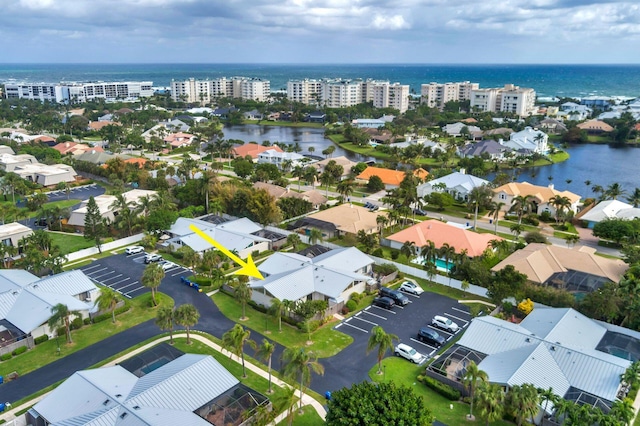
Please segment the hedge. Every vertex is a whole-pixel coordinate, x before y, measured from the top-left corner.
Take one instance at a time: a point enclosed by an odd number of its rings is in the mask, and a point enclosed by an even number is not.
[[[355,311],[357,308],[357,303],[355,300],[351,299],[346,304],[347,309],[350,311]]]
[[[34,339],[35,346],[41,343],[46,342],[48,339],[49,341],[49,336],[46,334],[43,335],[38,337]]]
[[[17,348],[12,352],[13,357],[23,353],[27,351],[28,348],[26,346],[22,346]]]
[[[94,317],[92,320],[93,323],[98,323],[107,320],[111,320],[113,315],[109,312]],[[129,310],[129,304],[125,302],[125,305],[124,305],[114,311],[116,316]]]
[[[424,383],[425,385],[451,401],[456,401],[460,399],[461,395],[459,391],[448,385],[428,376],[424,376]]]
[[[0,361],[6,361],[12,358],[12,354],[10,353],[6,353],[0,356]]]

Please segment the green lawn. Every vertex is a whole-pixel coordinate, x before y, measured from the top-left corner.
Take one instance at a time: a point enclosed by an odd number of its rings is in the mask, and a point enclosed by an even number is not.
[[[48,232],[48,234],[51,238],[53,240],[53,244],[59,246],[63,255],[81,250],[87,248],[95,246],[95,242],[86,240],[82,234],[73,234],[65,233],[65,234],[54,232]]]
[[[485,421],[478,419],[472,423],[464,418],[469,411],[469,406],[461,402],[453,402],[445,398],[421,383],[417,381],[417,376],[424,373],[424,366],[417,366],[401,358],[391,357],[383,359],[383,375],[377,375],[377,365],[372,368],[369,373],[369,377],[375,382],[388,381],[392,381],[399,385],[411,387],[416,393],[424,398],[426,407],[430,410],[437,420],[451,426],[474,425],[484,425]],[[492,423],[492,425],[511,425],[512,423],[502,421]]]
[[[336,354],[353,342],[353,338],[347,335],[332,329],[333,324],[329,323],[320,328],[311,335],[313,344],[306,346],[307,334],[282,321],[282,332],[278,331],[278,325],[275,318],[253,309],[247,305],[246,309],[247,321],[238,321],[242,314],[242,306],[231,296],[220,291],[211,297],[222,313],[230,319],[258,332],[265,334],[270,339],[286,347],[304,346],[320,358],[330,357]]]
[[[324,420],[319,416],[313,407],[309,406],[303,406],[303,414],[297,414],[297,410],[293,420],[292,425],[295,426],[320,426],[325,424]],[[277,426],[287,426],[288,424],[287,418],[277,424]]]
[[[151,294],[145,294],[130,300],[130,310],[116,317],[117,321],[115,325],[109,320],[94,324],[72,331],[73,344],[66,344],[64,337],[58,339],[61,349],[61,356],[66,356],[104,339],[155,317],[157,308],[151,308]],[[52,339],[38,345],[33,349],[27,352],[0,363],[0,375],[3,376],[14,371],[22,375],[35,370],[59,359],[56,339]],[[163,294],[157,294],[157,299],[160,305],[172,306],[174,302],[170,297]]]

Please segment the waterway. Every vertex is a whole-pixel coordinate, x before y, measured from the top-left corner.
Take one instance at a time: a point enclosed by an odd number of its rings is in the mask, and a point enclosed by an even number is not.
[[[564,162],[546,166],[517,170],[516,180],[544,186],[552,183],[557,190],[568,190],[586,197],[592,196],[591,186],[598,185],[605,187],[615,182],[619,183],[627,193],[631,193],[636,187],[640,187],[640,148],[615,148],[608,145],[595,144],[569,145],[570,159]],[[278,142],[289,144],[299,143],[302,149],[301,154],[322,156],[321,151],[332,145],[336,147],[333,156],[345,156],[354,161],[368,161],[373,158],[346,151],[324,136],[324,128],[304,128],[280,126],[264,126],[252,124],[248,125],[225,126],[224,130],[225,138],[241,140],[247,142],[253,141],[260,143],[268,139],[271,143]],[[309,147],[313,147],[315,151],[310,154]],[[590,181],[590,186],[585,185],[585,181]],[[491,179],[495,176],[491,175],[487,179]]]

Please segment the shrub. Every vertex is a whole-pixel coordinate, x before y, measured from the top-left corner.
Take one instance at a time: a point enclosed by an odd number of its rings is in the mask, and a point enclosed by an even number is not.
[[[517,308],[519,308],[517,309],[526,315],[527,315],[532,311],[534,307],[534,303],[529,299],[528,298],[518,303]]]
[[[10,353],[6,353],[0,356],[0,361],[6,361],[12,358],[12,354]]]
[[[91,323],[91,319],[88,317],[83,319],[83,324],[86,325],[90,325]]]
[[[41,343],[46,342],[48,339],[49,341],[49,336],[45,334],[45,335],[40,336],[34,339],[35,346]]]
[[[249,306],[258,311],[263,313],[267,313],[267,309],[264,305],[260,304],[258,304],[254,301],[253,300],[249,300],[248,303]]]
[[[350,311],[355,311],[357,308],[357,303],[355,300],[351,299],[346,304],[346,308]]]
[[[535,215],[531,214],[524,217],[523,218],[523,223],[528,224],[535,226],[537,226],[539,225],[539,221],[537,217]]]
[[[377,273],[379,273],[383,275],[389,275],[398,270],[396,266],[394,264],[388,263],[384,263],[386,264],[377,265],[373,265],[373,271]],[[395,251],[391,253],[393,258],[393,254],[396,254],[396,258],[398,253],[399,252]]]
[[[359,303],[363,296],[361,293],[355,292],[353,293],[351,293],[349,298],[351,299],[349,300],[353,300],[357,303]]]
[[[103,322],[103,321],[112,319],[112,314],[109,312],[93,317],[92,322],[95,323]],[[124,305],[120,307],[115,310],[115,314],[116,316],[129,310],[129,304],[125,302],[125,305]]]
[[[461,395],[459,391],[450,386],[430,377],[426,376],[424,378],[424,382],[426,386],[435,391],[446,398],[452,401],[456,401],[460,399]]]
[[[539,219],[544,222],[550,222],[554,221],[554,219],[550,212],[548,211],[544,211],[539,215]]]
[[[71,323],[70,328],[72,330],[76,330],[82,328],[83,324],[83,319],[78,317],[76,319],[75,317]]]
[[[28,348],[26,346],[22,346],[17,348],[12,352],[13,357],[23,353],[27,351]]]
[[[344,315],[348,314],[351,311],[345,306],[344,305],[341,309],[341,314]]]
[[[547,244],[548,242],[547,238],[538,231],[532,231],[525,234],[524,239],[528,244],[533,243],[542,243]]]
[[[63,337],[67,336],[66,335],[66,331],[65,327],[60,327],[56,329],[56,336]]]
[[[531,284],[525,284],[522,289],[522,293],[524,297],[536,302],[553,307],[574,307],[575,303],[575,299],[573,295],[565,290],[557,289],[550,287]]]
[[[375,257],[384,258],[384,253],[382,249],[383,248],[378,247],[370,254]]]

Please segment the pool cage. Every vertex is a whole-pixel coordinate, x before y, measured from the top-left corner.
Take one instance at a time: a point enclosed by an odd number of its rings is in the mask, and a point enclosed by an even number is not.
[[[568,270],[565,272],[561,272],[555,273],[547,280],[545,284],[556,288],[561,289],[574,293],[588,293],[596,290],[601,287],[607,282],[612,281],[605,277],[601,277],[578,271]]]
[[[184,354],[185,353],[166,343],[162,343],[119,363],[119,365],[139,378],[172,361]]]
[[[467,365],[472,361],[478,364],[487,356],[484,354],[455,344],[446,351],[436,360],[427,367],[427,370],[431,371],[445,377],[450,380],[460,382],[465,374]]]
[[[194,411],[199,416],[216,426],[239,426],[245,424],[250,424],[250,421],[255,414],[258,407],[263,406],[269,406],[270,403],[267,397],[241,384],[239,384],[223,394]]]
[[[620,333],[611,331],[607,331],[602,339],[596,348],[598,350],[634,362],[640,360],[640,342],[637,338]]]

